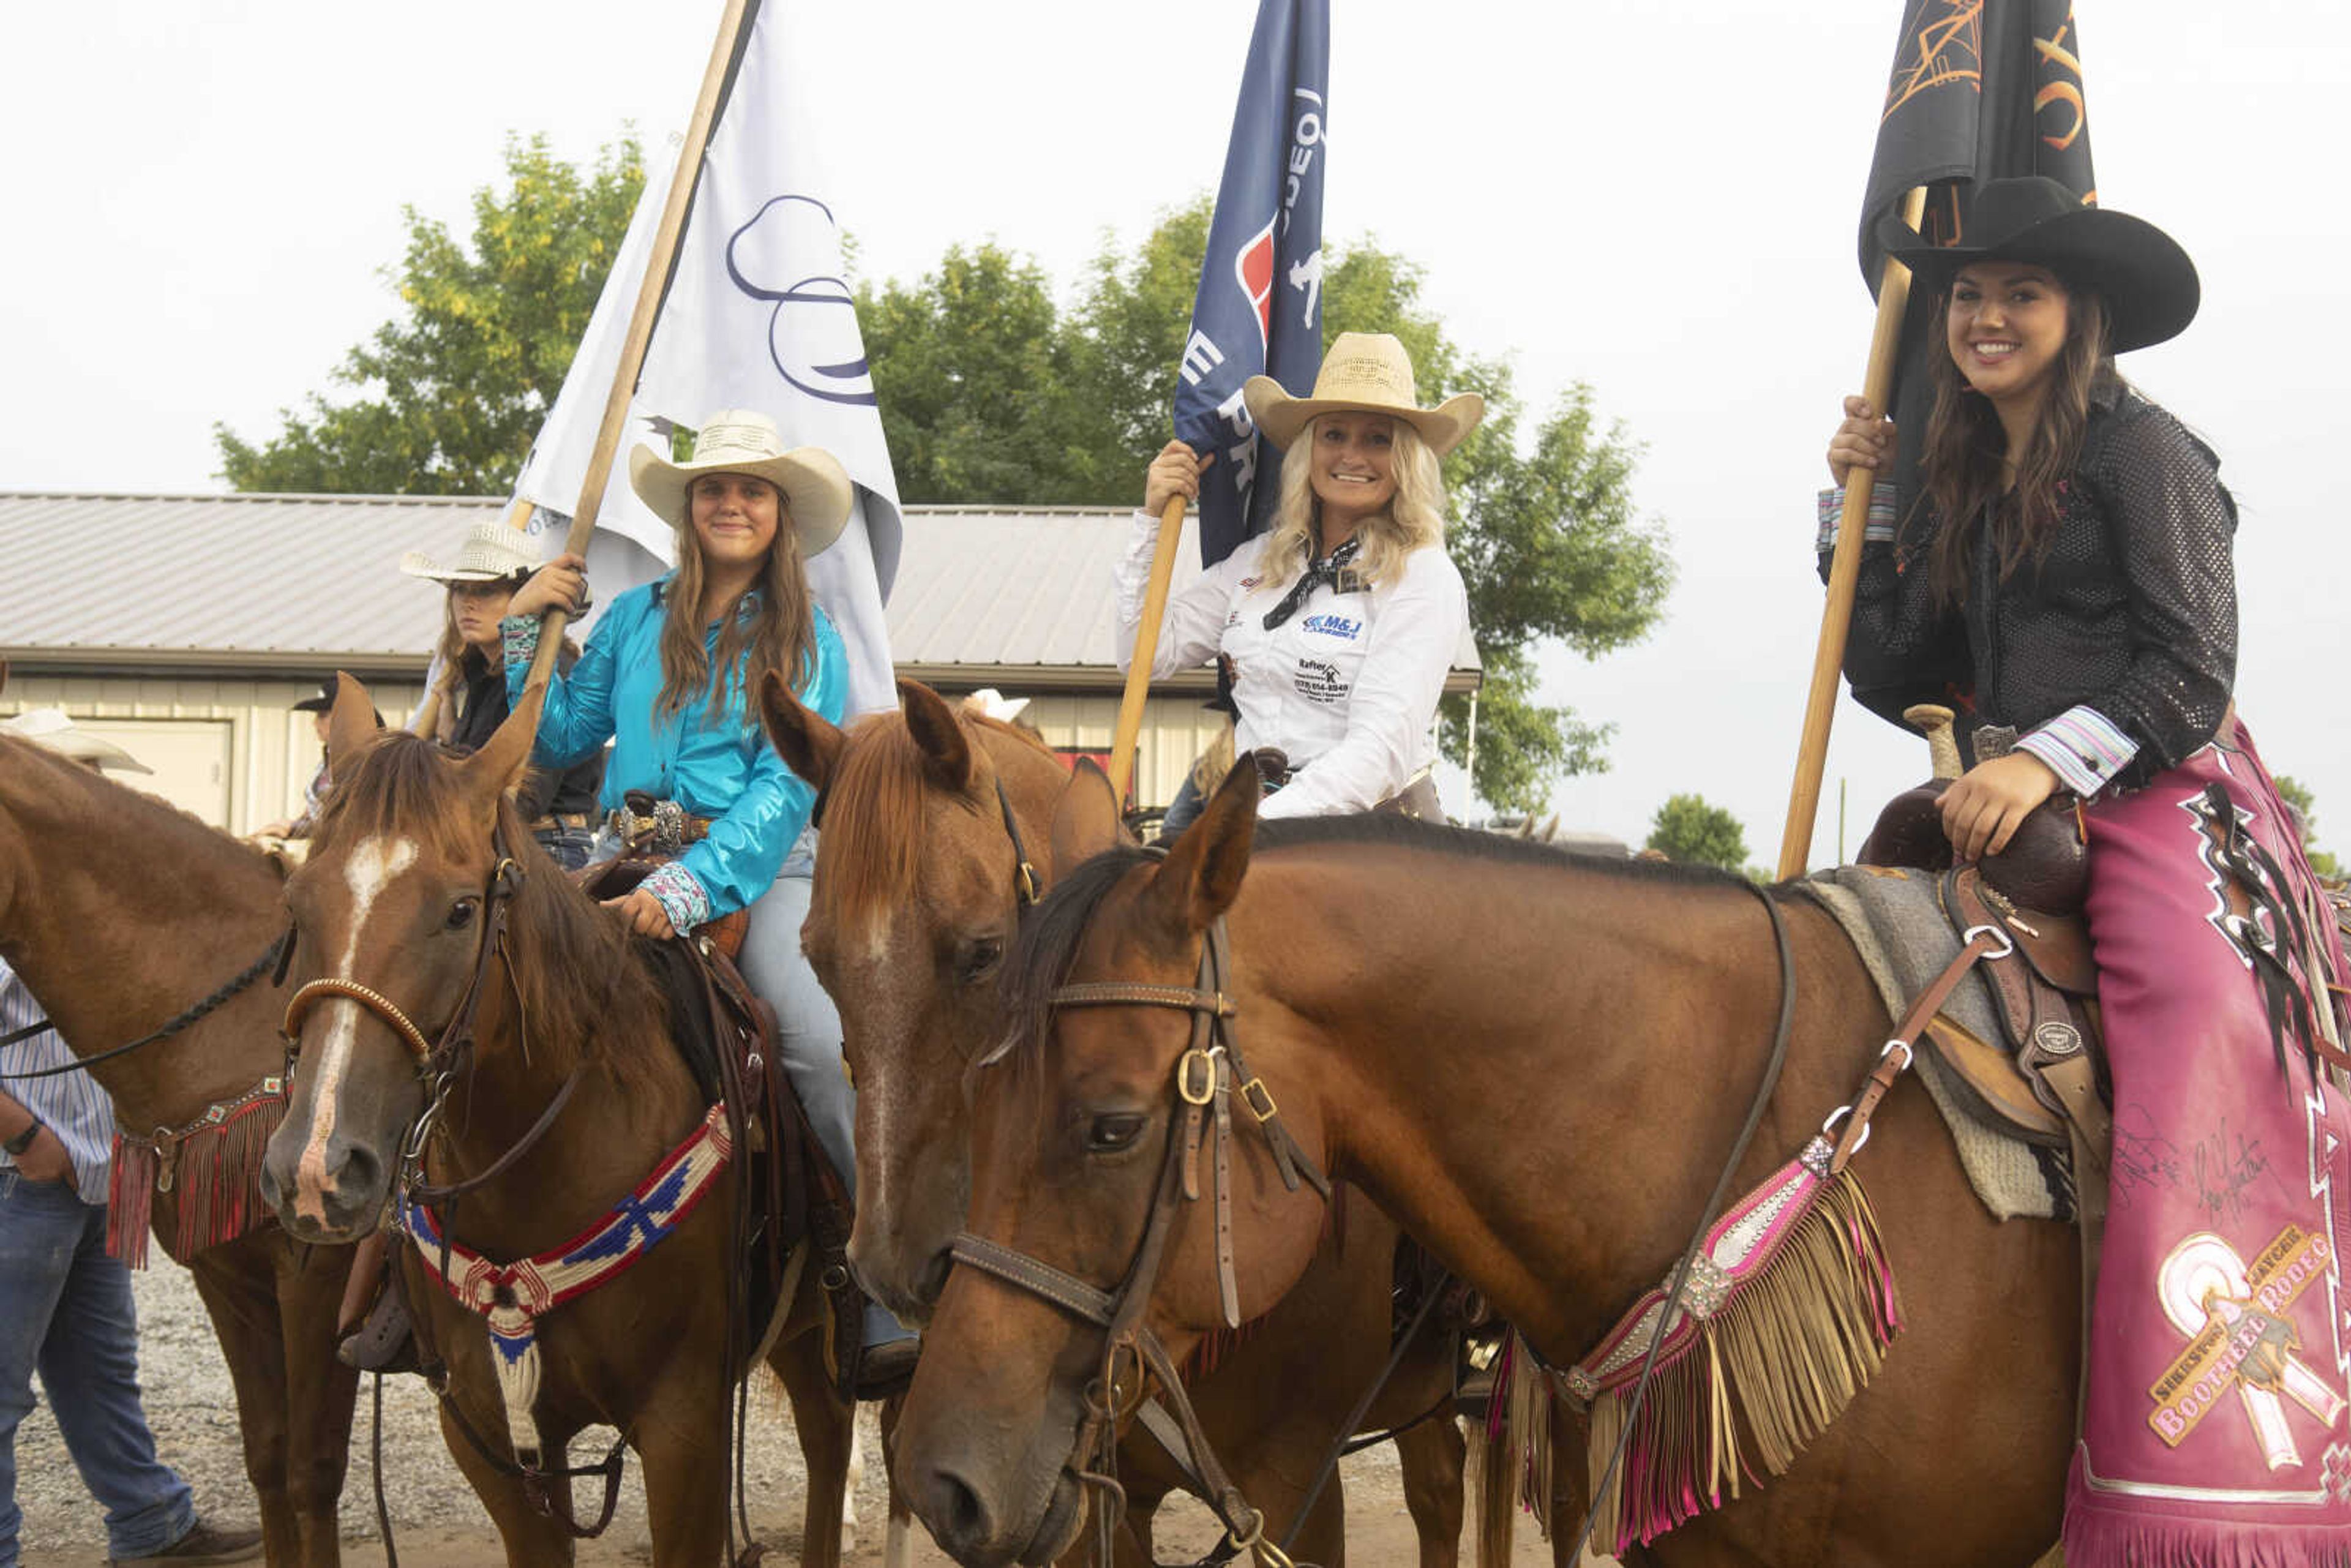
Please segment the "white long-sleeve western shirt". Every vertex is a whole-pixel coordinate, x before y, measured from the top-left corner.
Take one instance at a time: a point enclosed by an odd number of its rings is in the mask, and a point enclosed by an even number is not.
[[[1171,597],[1154,657],[1153,678],[1165,679],[1223,653],[1233,663],[1237,751],[1273,746],[1285,752],[1297,776],[1259,808],[1265,819],[1365,811],[1398,791],[1435,759],[1434,719],[1445,677],[1468,628],[1466,591],[1458,569],[1440,547],[1415,549],[1376,587],[1343,593],[1321,584],[1283,624],[1269,629],[1262,622],[1296,578],[1259,576],[1260,543],[1253,538]],[[1119,666],[1130,665],[1160,521],[1137,511],[1128,550],[1116,570]]]

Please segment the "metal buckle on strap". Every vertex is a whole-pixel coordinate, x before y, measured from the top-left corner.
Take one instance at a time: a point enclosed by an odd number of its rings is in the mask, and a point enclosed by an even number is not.
[[[1997,949],[1987,948],[1981,956],[1985,960],[2000,960],[2010,956],[2016,951],[2011,935],[2000,925],[1988,923],[1969,927],[1960,935],[1963,947],[1971,943],[1980,936],[1991,936],[2001,944]]]
[[[1216,1058],[1222,1053],[1223,1047],[1218,1046],[1208,1049],[1189,1048],[1179,1060],[1176,1075],[1176,1086],[1180,1098],[1186,1103],[1196,1106],[1207,1106],[1214,1097],[1217,1076]],[[1197,1076],[1198,1087],[1195,1088],[1195,1072]]]
[[[1260,1077],[1253,1076],[1237,1092],[1260,1124],[1271,1123],[1279,1113],[1278,1104]]]

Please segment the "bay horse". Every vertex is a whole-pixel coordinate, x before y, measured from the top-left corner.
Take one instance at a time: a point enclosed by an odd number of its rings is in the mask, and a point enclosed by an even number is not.
[[[1229,1036],[1274,1101],[1291,1147],[1365,1190],[1494,1303],[1551,1366],[1570,1367],[1677,1264],[1759,1084],[1782,998],[1775,930],[1784,925],[1794,979],[1792,1042],[1734,1193],[1789,1161],[1878,1062],[1889,1019],[1861,962],[1826,913],[1773,893],[1782,920],[1768,922],[1754,888],[1721,873],[1590,859],[1391,818],[1258,825],[1251,769],[1239,766],[1163,863],[1113,850],[1063,880],[1023,932],[1003,981],[1020,1029],[973,1077],[971,1230],[956,1257],[1024,1255],[1106,1292],[1121,1289],[1152,1216],[1169,1207],[1178,1063],[1195,1041],[1193,1010],[1138,1003],[1129,987],[1200,987],[1207,934],[1225,921]],[[2079,1356],[2074,1238],[2054,1222],[1994,1222],[1972,1192],[1928,1095],[1897,1082],[1851,1172],[1865,1179],[1908,1329],[1850,1405],[1775,1479],[1749,1475],[1715,1508],[1626,1552],[1639,1564],[1954,1568],[2032,1563],[2057,1536]],[[957,1266],[946,1280],[899,1430],[899,1483],[943,1546],[973,1568],[1052,1556],[1082,1512],[1071,1458],[1104,1333],[985,1268]],[[1232,1246],[1244,1295],[1261,1300],[1298,1280],[1318,1243],[1320,1204],[1277,1181],[1270,1125],[1244,1132],[1235,1120]],[[1217,1319],[1217,1239],[1200,1204],[1175,1202],[1144,1321],[1177,1356]],[[1553,1470],[1566,1521],[1580,1519],[1583,1469],[1568,1456]],[[1113,847],[1116,824],[1104,807],[1070,842]],[[1055,1006],[1061,987],[1092,987],[1093,1006]]]
[[[297,944],[289,981],[322,998],[299,1015],[287,1117],[269,1145],[262,1180],[289,1233],[305,1239],[348,1241],[376,1228],[407,1150],[421,1146],[423,1179],[439,1186],[483,1178],[439,1219],[448,1239],[490,1264],[590,1252],[572,1243],[621,1207],[622,1240],[642,1239],[667,1186],[646,1178],[705,1124],[708,1102],[673,1040],[667,998],[640,940],[579,891],[523,829],[507,792],[528,759],[541,704],[535,688],[480,750],[462,759],[408,732],[374,730],[368,697],[346,676],[329,723],[336,788],[321,813],[308,861],[284,889]],[[515,1568],[573,1561],[567,1482],[537,1499],[516,1466],[528,1447],[559,1467],[572,1437],[590,1424],[613,1426],[642,1458],[654,1564],[703,1566],[721,1560],[727,1531],[729,1399],[753,1346],[730,1340],[729,1300],[737,1268],[732,1219],[740,1163],[718,1163],[700,1197],[632,1268],[549,1309],[557,1266],[533,1270],[504,1297],[543,1307],[529,1353],[495,1351],[485,1318],[444,1291],[415,1244],[396,1250],[420,1341],[447,1364],[441,1422],[449,1450],[490,1513]],[[801,1560],[821,1568],[836,1563],[854,1410],[836,1394],[825,1363],[826,1310],[817,1268],[795,1268],[789,1313],[767,1357],[790,1396],[809,1479]],[[471,1068],[455,1065],[430,1137],[415,1127],[429,1103],[413,1043],[435,1039],[464,1009],[472,1008]],[[537,1376],[510,1401],[497,1362]],[[674,1170],[709,1170],[695,1154]]]
[[[139,1182],[148,1166],[119,1159],[114,1216],[118,1249],[137,1252],[141,1203],[152,1204],[152,1236],[186,1264],[219,1341],[234,1388],[247,1477],[256,1495],[267,1563],[282,1568],[332,1568],[340,1563],[339,1511],[358,1375],[333,1358],[337,1312],[350,1262],[350,1249],[298,1247],[272,1222],[239,1150],[278,1111],[279,1094],[264,1087],[285,1065],[277,1027],[284,1003],[264,964],[254,981],[166,1039],[90,1068],[126,1130],[188,1130],[157,1181]],[[74,1051],[88,1055],[144,1037],[262,959],[283,931],[280,873],[266,856],[175,808],[22,740],[0,736],[0,949]],[[240,1107],[215,1137],[204,1118],[211,1106]]]
[[[1025,907],[1061,864],[1052,826],[1066,790],[1108,783],[1088,766],[1077,784],[1054,753],[1012,727],[953,706],[923,684],[902,680],[900,711],[870,716],[844,732],[799,704],[779,679],[761,693],[768,731],[789,766],[823,790],[823,819],[804,949],[840,1011],[857,1092],[858,1214],[850,1253],[864,1285],[908,1322],[925,1318],[947,1272],[947,1247],[965,1221],[968,1155],[963,1081],[968,1062],[1001,1039],[1007,1023],[995,982]],[[1389,1354],[1395,1226],[1359,1197],[1290,1295],[1238,1336],[1218,1335],[1214,1364],[1192,1380],[1191,1396],[1220,1454],[1278,1540],[1294,1519],[1322,1453]],[[1453,1568],[1461,1530],[1464,1441],[1451,1413],[1452,1336],[1428,1324],[1367,1416],[1374,1429],[1413,1424],[1396,1438],[1424,1568]],[[1151,1511],[1185,1479],[1155,1440],[1139,1436],[1120,1455],[1136,1548],[1147,1563]],[[1343,1498],[1335,1475],[1320,1494],[1295,1545],[1300,1556],[1331,1566],[1343,1561]]]

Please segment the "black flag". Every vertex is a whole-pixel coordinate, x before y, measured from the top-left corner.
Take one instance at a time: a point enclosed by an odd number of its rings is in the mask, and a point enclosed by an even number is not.
[[[1921,233],[1937,244],[1958,244],[1972,189],[1982,181],[2037,174],[2055,179],[2094,204],[2095,193],[2074,0],[1907,0],[1865,195],[1858,235],[1861,269],[1874,296],[1883,270],[1877,227],[1914,187],[1928,187]],[[1912,299],[1905,321],[1892,402],[1900,440],[1893,473],[1897,525],[1908,518],[1918,490],[1917,464],[1932,396],[1926,355],[1947,351],[1931,333],[1936,300],[1923,296]],[[1846,670],[1857,698],[1869,705],[1874,674],[1849,654]]]

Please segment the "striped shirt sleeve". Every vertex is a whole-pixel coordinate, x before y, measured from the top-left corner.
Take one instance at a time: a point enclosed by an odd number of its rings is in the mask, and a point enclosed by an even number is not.
[[[2076,705],[2016,742],[2019,749],[2031,753],[2048,766],[2064,786],[2086,800],[2109,782],[2136,757],[2139,747],[2105,716],[2087,705]]]
[[[1874,484],[1865,528],[1864,543],[1891,543],[1894,538],[1897,490],[1894,481],[1880,480]],[[1818,492],[1816,506],[1817,524],[1816,549],[1823,552],[1834,549],[1844,504],[1844,490],[1832,486]]]
[[[0,1085],[0,1089],[26,1108],[59,1137],[74,1166],[78,1195],[85,1203],[102,1207],[108,1200],[115,1119],[110,1097],[89,1073],[76,1071]],[[45,1030],[0,1050],[0,1072],[22,1072],[65,1065],[76,1058],[55,1029]],[[21,980],[0,961],[0,1036],[41,1020],[44,1010]],[[14,1166],[14,1160],[0,1151],[0,1165]]]

